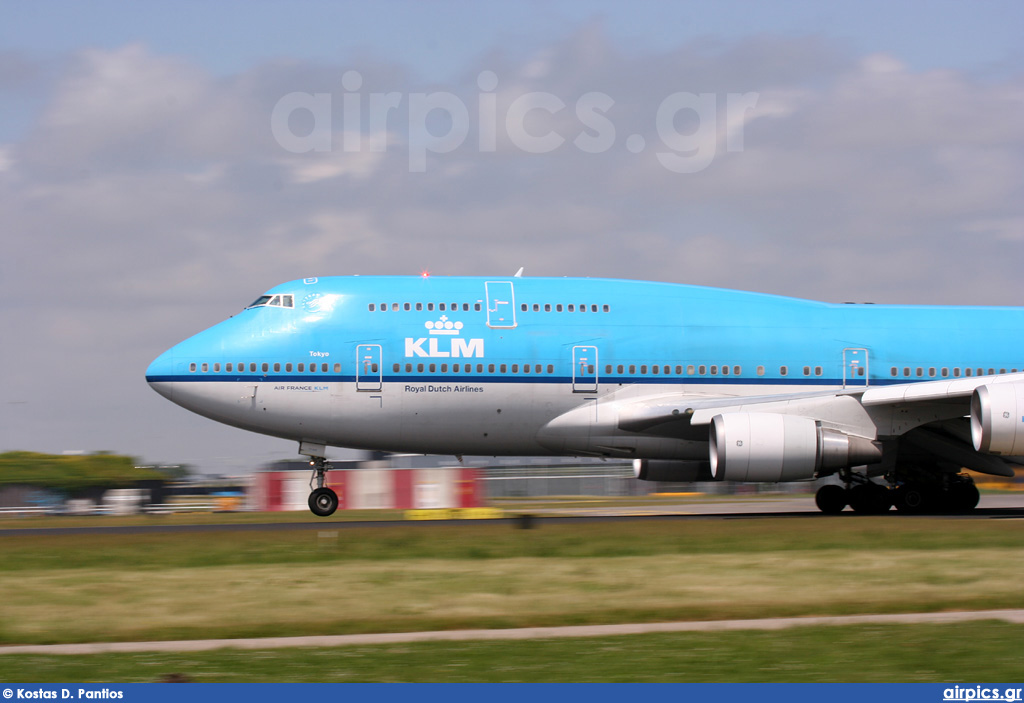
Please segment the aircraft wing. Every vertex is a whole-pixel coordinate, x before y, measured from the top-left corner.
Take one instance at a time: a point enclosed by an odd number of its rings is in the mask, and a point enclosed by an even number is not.
[[[703,439],[725,452],[746,442],[755,460],[758,445],[818,431],[817,451],[817,460],[838,441],[843,458],[833,461],[880,461],[883,446],[903,442],[904,451],[922,451],[957,467],[966,467],[983,473],[1013,477],[1013,465],[1023,464],[1024,444],[1024,373],[1008,374],[790,394],[736,397],[714,397],[681,395],[621,401],[617,414],[618,430],[698,441]],[[737,441],[727,444],[724,439],[726,433]]]

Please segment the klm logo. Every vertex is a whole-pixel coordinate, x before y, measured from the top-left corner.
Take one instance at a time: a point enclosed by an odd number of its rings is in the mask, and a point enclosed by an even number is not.
[[[443,316],[437,321],[426,321],[425,326],[430,336],[426,338],[405,338],[405,357],[411,357],[468,358],[484,356],[484,340],[480,338],[464,339],[459,336],[463,327],[463,323],[450,321],[447,316]]]

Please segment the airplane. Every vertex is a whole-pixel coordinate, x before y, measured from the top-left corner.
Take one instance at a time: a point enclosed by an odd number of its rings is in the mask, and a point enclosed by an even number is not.
[[[336,510],[339,498],[325,483],[327,446],[426,454],[506,456],[552,455],[632,459],[636,478],[652,481],[800,482],[834,476],[815,493],[823,513],[903,511],[911,513],[973,510],[980,496],[967,470],[1009,478],[1024,460],[1024,307],[926,306],[832,303],[692,285],[608,279],[506,277],[348,276],[306,278],[275,286],[232,317],[170,348],[148,366],[146,380],[160,395],[204,417],[247,430],[298,442],[300,454],[309,457],[317,486],[308,499],[312,513],[326,517]]]

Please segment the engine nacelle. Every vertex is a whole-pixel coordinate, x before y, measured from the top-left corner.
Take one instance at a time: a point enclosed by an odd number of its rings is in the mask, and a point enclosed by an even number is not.
[[[711,474],[718,480],[770,482],[806,480],[831,473],[840,468],[881,462],[882,458],[881,446],[877,442],[821,428],[812,418],[772,413],[724,413],[714,417],[710,427],[709,444]]]
[[[1015,456],[1024,454],[1024,384],[1000,384],[984,385],[975,389],[971,402],[971,431],[974,448],[978,451],[987,454]]]
[[[685,482],[712,481],[717,479],[712,476],[708,462],[695,461],[636,459],[633,463],[634,474],[637,479],[647,481],[670,482]]]

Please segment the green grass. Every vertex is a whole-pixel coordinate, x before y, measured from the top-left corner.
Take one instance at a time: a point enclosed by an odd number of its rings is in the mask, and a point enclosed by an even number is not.
[[[952,625],[868,625],[837,627],[801,627],[775,632],[680,633],[576,639],[412,643],[371,646],[240,651],[229,649],[197,653],[152,653],[69,656],[16,655],[0,656],[0,680],[7,682],[152,682],[174,673],[199,682],[497,682],[510,681],[543,682],[579,681],[594,682],[827,682],[832,681],[905,682],[1020,681],[1024,676],[1020,650],[1024,640],[1024,626],[978,622]]]
[[[0,536],[0,643],[38,643],[318,634],[798,615],[928,611],[1019,607],[1024,570],[1024,523],[1016,521],[910,519],[898,516],[871,518],[853,516],[836,518],[687,521],[650,520],[600,523],[543,524],[531,531],[482,521],[456,525],[410,524],[372,528],[344,528],[187,534]]]

